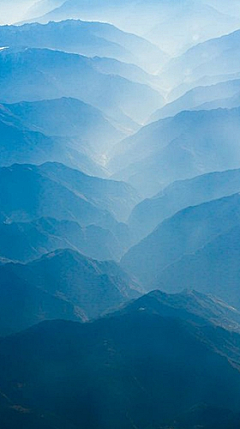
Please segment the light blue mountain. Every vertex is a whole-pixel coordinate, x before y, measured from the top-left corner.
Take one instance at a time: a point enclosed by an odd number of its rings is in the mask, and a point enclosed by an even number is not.
[[[171,292],[193,285],[196,290],[213,294],[223,299],[231,305],[240,308],[239,290],[240,274],[239,264],[240,248],[239,244],[240,234],[240,226],[238,225],[221,234],[191,254],[185,255],[180,259],[164,269],[155,281],[155,285],[158,284],[158,287]]]
[[[166,61],[167,55],[154,45],[142,38],[133,34],[124,32],[112,25],[102,22],[88,22],[70,19],[62,22],[50,22],[45,25],[35,23],[16,26],[4,26],[0,27],[0,46],[24,46],[34,48],[48,48],[72,53],[76,53],[90,57],[98,56],[112,58],[128,63],[133,63],[147,70],[151,70],[154,66],[154,71],[162,66]]]
[[[173,116],[185,110],[208,110],[220,108],[228,108],[239,107],[240,103],[239,95],[240,91],[240,81],[239,77],[236,79],[232,79],[228,81],[221,82],[217,84],[208,86],[209,85],[194,88],[184,94],[175,100],[167,104],[154,113],[149,120],[150,123],[167,117]]]
[[[155,230],[138,244],[130,249],[122,259],[122,266],[130,273],[138,278],[144,286],[150,290],[156,288],[156,281],[161,278],[163,270],[183,257],[188,254],[192,254],[199,250],[215,239],[221,234],[225,234],[232,228],[240,224],[240,196],[238,192],[237,194],[195,206],[186,208],[160,223]],[[196,284],[185,284],[184,288],[194,288]],[[201,270],[199,270],[197,275],[201,276]],[[227,293],[227,284],[226,286],[226,295]],[[214,265],[214,257],[212,261]],[[174,289],[174,282],[172,286]]]
[[[169,184],[177,180],[187,179],[210,172],[232,169],[240,167],[240,148],[239,144],[240,134],[240,110],[239,108],[231,110],[221,109],[206,111],[184,111],[173,117],[160,120],[142,128],[139,132],[117,145],[112,158],[109,163],[109,168],[114,172],[114,177],[129,182],[143,195],[147,197],[154,195]]]
[[[236,15],[231,17],[228,13],[223,13],[210,5],[206,5],[206,1],[182,0],[172,1],[164,0],[160,1],[152,0],[148,2],[132,0],[127,2],[127,1],[112,0],[107,3],[103,1],[67,0],[62,5],[39,19],[44,22],[55,21],[60,21],[64,19],[71,18],[109,22],[127,31],[131,31],[144,36],[155,43],[167,52],[175,53],[184,50],[198,42],[222,35],[237,29],[239,25],[239,20]]]
[[[83,56],[45,49],[5,49],[0,52],[0,102],[15,103],[21,101],[34,101],[67,97],[73,97],[100,109],[110,118],[123,128],[129,131],[132,125],[132,121],[143,122],[154,110],[164,104],[163,98],[159,93],[148,86],[132,82],[119,76],[102,74],[95,69],[93,60]]]
[[[88,176],[77,170],[72,169],[62,164],[56,163],[46,163],[39,166],[27,164],[16,164],[10,167],[0,169],[1,205],[1,217],[6,221],[29,221],[41,217],[51,217],[61,220],[70,220],[79,222],[83,226],[97,224],[103,226],[109,224],[110,227],[116,227],[115,215],[119,220],[127,217],[133,207],[139,200],[135,191],[128,185],[124,183]]]
[[[190,49],[182,55],[171,60],[161,75],[162,79],[168,82],[168,85],[172,86],[176,86],[183,83],[189,85],[206,77],[212,78],[214,84],[218,83],[218,79],[225,75],[227,81],[227,76],[236,73],[240,73],[240,64],[239,55],[240,49],[239,45],[240,39],[240,29],[230,34],[225,35],[221,37],[209,40],[203,43],[198,44]]]
[[[22,142],[14,148],[19,152],[19,156],[23,156],[24,151],[25,162],[34,162],[38,163],[54,160],[62,160],[63,162],[77,165],[77,154],[79,153],[84,158],[93,159],[97,162],[100,161],[99,156],[121,139],[124,135],[114,127],[104,116],[99,110],[79,100],[71,98],[63,98],[59,99],[45,100],[33,102],[21,102],[13,104],[4,104],[0,105],[0,120],[7,126],[5,133],[2,130],[3,146],[6,139],[9,153],[14,155],[14,150],[9,133],[11,129],[13,135],[18,132],[18,139]],[[39,149],[32,150],[33,145],[29,144],[29,151],[22,141],[27,139],[27,136],[31,136],[32,140],[37,138],[41,141],[46,137],[51,137],[51,143],[41,148],[39,141]],[[56,148],[55,152],[50,156],[52,144]],[[11,163],[19,161],[13,158]],[[88,172],[95,173],[93,169]],[[39,154],[39,150],[42,150],[42,154]],[[86,169],[79,167],[85,172]],[[97,165],[94,170],[97,171]],[[98,169],[100,174],[100,166]]]
[[[209,201],[234,194],[240,191],[240,169],[236,170],[230,170],[222,172],[216,172],[207,174],[191,179],[175,182],[167,187],[162,191],[152,198],[146,199],[138,204],[133,210],[130,216],[128,224],[135,236],[138,240],[146,236],[152,232],[159,223],[172,216],[179,211],[190,206],[194,206]]]

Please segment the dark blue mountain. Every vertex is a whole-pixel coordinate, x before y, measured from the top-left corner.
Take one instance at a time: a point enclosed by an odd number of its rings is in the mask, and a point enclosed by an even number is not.
[[[236,429],[239,423],[240,379],[239,372],[236,367],[239,362],[240,338],[239,334],[230,332],[205,319],[196,316],[188,309],[198,300],[186,295],[182,311],[178,311],[178,298],[163,297],[161,303],[158,294],[144,297],[124,311],[91,323],[83,324],[63,321],[45,322],[19,334],[0,341],[0,364],[1,401],[0,406],[1,420],[7,429],[28,427],[32,424],[38,428],[50,428],[55,426],[61,429],[68,427],[74,429],[81,427],[109,429],[113,427],[131,429],[133,424],[141,429],[152,427],[182,429],[192,429],[198,426],[208,429]],[[202,297],[203,312],[209,300]],[[179,296],[179,304],[185,298]],[[172,304],[172,313],[169,308]]]
[[[43,320],[63,319],[68,320],[80,320],[85,321],[98,316],[109,309],[117,307],[124,302],[139,295],[137,284],[113,262],[100,262],[86,257],[75,251],[67,249],[62,249],[48,254],[37,260],[24,265],[11,263],[0,266],[0,280],[1,312],[2,316],[0,326],[1,335],[7,335],[29,327]]]

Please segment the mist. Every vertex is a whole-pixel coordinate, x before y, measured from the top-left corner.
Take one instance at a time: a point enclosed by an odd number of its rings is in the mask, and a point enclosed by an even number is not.
[[[0,429],[197,429],[240,429],[240,66],[240,0],[27,0],[0,0],[0,158]]]

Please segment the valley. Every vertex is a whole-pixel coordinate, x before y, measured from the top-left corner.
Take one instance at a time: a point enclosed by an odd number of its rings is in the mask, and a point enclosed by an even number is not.
[[[0,0],[0,429],[238,429],[240,425],[240,50],[240,0],[219,1],[211,0],[90,1],[86,0]]]

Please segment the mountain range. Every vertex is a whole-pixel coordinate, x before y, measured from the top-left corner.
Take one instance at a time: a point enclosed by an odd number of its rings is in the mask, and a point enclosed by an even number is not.
[[[239,297],[240,221],[240,73],[239,51],[240,31],[240,0],[101,0],[0,0],[0,425],[1,429],[238,429],[240,425],[240,301]]]
[[[170,3],[166,0],[159,2],[155,0],[150,1],[147,5],[144,1],[127,1],[112,0],[107,4],[102,1],[95,1],[90,3],[83,0],[68,0],[44,16],[36,19],[41,22],[60,21],[70,18],[110,22],[122,29],[126,31],[132,31],[145,37],[153,42],[171,54],[175,54],[184,50],[198,42],[225,34],[235,30],[239,27],[239,22],[237,13],[231,16],[227,11],[223,12],[203,1],[176,0]]]
[[[0,169],[1,205],[2,218],[20,221],[32,219],[46,215],[52,217],[56,215],[58,219],[63,220],[65,219],[82,221],[84,226],[96,222],[101,223],[105,218],[114,219],[114,214],[120,219],[127,215],[138,199],[137,195],[128,184],[88,176],[77,170],[70,169],[70,168],[58,163],[46,163],[40,166],[15,164],[11,167]],[[124,204],[120,200],[123,198]]]
[[[27,24],[20,26],[4,26],[0,27],[0,46],[14,46],[36,48],[46,48],[84,55],[88,57],[95,57],[95,56],[112,58],[125,63],[132,63],[150,72],[153,66],[160,68],[166,62],[167,56],[159,48],[143,38],[130,33],[123,32],[114,26],[103,22],[91,22],[71,19],[60,22],[53,22],[43,25],[37,23]]]
[[[79,169],[88,174],[103,177],[107,175],[104,167],[100,165],[102,161],[99,157],[99,152],[105,150],[121,139],[122,134],[113,127],[103,116],[98,110],[75,99],[61,98],[63,99],[34,102],[25,102],[14,104],[0,104],[0,124],[2,140],[0,166],[9,166],[15,163],[31,163],[40,164],[49,161],[57,161]],[[109,144],[106,147],[106,138]]]
[[[122,259],[122,267],[140,280],[144,286],[150,290],[156,286],[156,282],[160,277],[163,270],[173,263],[177,261],[185,255],[194,253],[222,234],[239,224],[240,218],[239,206],[240,200],[239,192],[237,194],[208,202],[195,206],[186,208],[160,223],[153,232],[127,252]],[[184,288],[193,288],[194,285],[188,284],[184,284]],[[226,286],[226,295],[228,294]]]
[[[164,81],[167,80],[169,85],[176,87],[177,85],[185,83],[189,85],[192,83],[195,87],[197,81],[205,77],[212,77],[218,84],[218,79],[222,80],[222,76],[226,76],[226,79],[235,73],[239,73],[239,65],[238,60],[239,56],[238,52],[239,48],[240,31],[238,30],[232,33],[224,35],[219,38],[211,39],[197,45],[188,50],[179,57],[171,60],[162,73],[162,79],[165,72],[166,74]],[[175,73],[176,67],[179,71],[178,74]]]
[[[160,288],[170,292],[180,290],[187,285],[194,285],[195,289],[203,293],[208,292],[220,297],[230,304],[240,309],[239,292],[239,266],[238,262],[239,258],[239,224],[223,233],[212,239],[202,247],[188,255],[184,255],[180,260],[175,262],[164,270],[156,281]]]
[[[239,382],[239,372],[236,367],[239,361],[240,334],[228,331],[211,321],[212,312],[231,312],[219,302],[192,294],[188,294],[174,298],[154,293],[143,298],[126,308],[95,322],[85,324],[62,321],[45,322],[19,334],[1,340],[0,344],[1,420],[6,428],[29,426],[50,428],[54,426],[60,428],[95,427],[99,424],[106,429],[111,427],[131,429],[133,424],[139,428],[156,427],[180,429],[201,426],[211,429],[218,428],[235,429],[239,422],[238,410],[240,397]],[[182,308],[177,299],[183,302]]]
[[[115,128],[103,114],[97,109],[77,99],[71,98],[59,98],[61,99],[46,100],[31,102],[22,102],[14,104],[1,104],[0,116],[2,121],[25,131],[27,130],[40,133],[52,138],[58,138],[57,144],[68,148],[72,148],[72,151],[79,152],[88,156],[88,158],[96,158],[106,150],[122,139],[125,135]],[[65,159],[67,162],[67,157],[65,154]]]
[[[0,213],[0,227],[2,235],[0,246],[0,257],[16,261],[25,261],[33,259],[58,248],[70,247],[84,253],[86,255],[100,260],[109,259],[119,260],[132,244],[132,237],[127,225],[123,223],[139,200],[137,193],[128,185],[124,183],[88,176],[77,170],[71,169],[59,163],[46,163],[39,166],[27,164],[16,164],[10,167],[0,169],[1,208]]]
[[[127,130],[136,127],[136,122],[141,123],[157,109],[164,105],[164,100],[160,93],[146,85],[133,82],[119,76],[101,73],[94,67],[94,60],[83,56],[49,49],[27,48],[8,48],[0,50],[0,67],[1,71],[0,78],[1,89],[0,99],[1,103],[15,103],[25,101],[36,101],[66,97],[76,98],[99,109],[120,127]],[[67,79],[71,73],[71,80]]]
[[[76,250],[85,255],[94,259],[101,260],[119,260],[129,247],[132,242],[130,233],[124,225],[118,231],[114,231],[95,225],[91,225],[84,227],[80,226],[78,222],[66,220],[57,220],[53,218],[41,218],[27,222],[8,222],[4,221],[0,223],[0,232],[1,236],[0,249],[0,258],[1,262],[11,261],[18,262],[28,262],[48,253],[61,249],[71,248],[72,250]]]
[[[152,196],[174,181],[192,178],[198,175],[211,172],[237,168],[240,166],[239,137],[240,133],[239,126],[239,108],[235,109],[219,109],[207,111],[184,111],[175,116],[158,121],[141,128],[137,133],[117,144],[113,150],[113,154],[108,164],[108,168],[114,173],[113,177],[131,183],[141,195],[147,197]]]
[[[183,180],[174,182],[152,198],[145,199],[135,206],[129,218],[128,224],[136,239],[142,238],[152,232],[163,220],[168,218],[185,208],[198,205],[205,202],[217,199],[237,193],[240,189],[240,169],[235,170],[230,170],[222,172],[215,172],[198,176],[192,179]]]
[[[0,285],[2,321],[0,325],[1,335],[8,335],[24,329],[44,320],[60,319],[69,320],[86,320],[94,318],[110,308],[116,307],[125,301],[138,296],[138,285],[113,262],[100,262],[86,257],[75,251],[68,249],[62,249],[45,255],[41,258],[27,264],[17,264],[9,263],[0,267]]]
[[[167,104],[155,112],[151,117],[149,121],[152,122],[165,118],[174,116],[183,111],[190,110],[210,110],[220,108],[230,108],[239,107],[239,98],[240,84],[239,75],[229,80],[226,81],[226,78],[223,78],[223,82],[202,86],[198,86],[188,91],[178,98]]]

